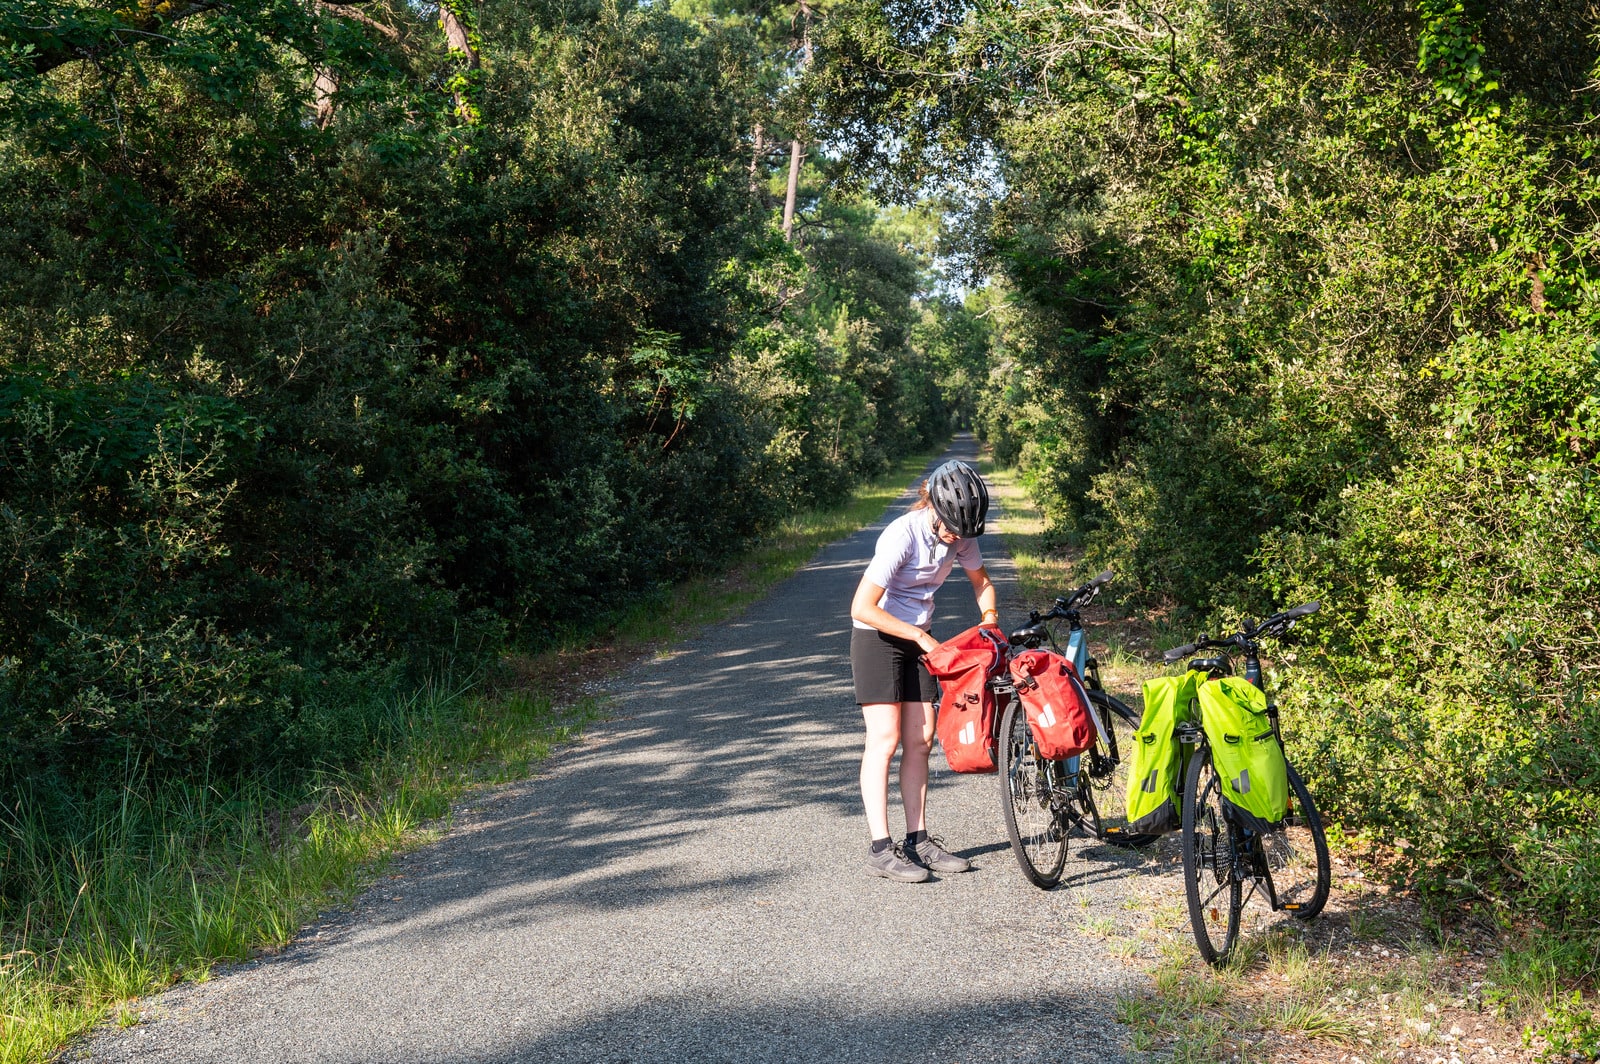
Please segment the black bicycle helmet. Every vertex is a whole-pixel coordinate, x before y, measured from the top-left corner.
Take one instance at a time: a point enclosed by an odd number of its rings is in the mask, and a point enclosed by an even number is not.
[[[984,532],[989,500],[986,486],[977,472],[963,462],[952,460],[935,469],[926,482],[930,501],[936,514],[949,530],[964,538],[979,536]]]

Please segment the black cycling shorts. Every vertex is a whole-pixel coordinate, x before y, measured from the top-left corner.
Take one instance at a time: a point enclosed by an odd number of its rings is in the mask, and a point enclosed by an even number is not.
[[[936,702],[939,695],[938,684],[918,662],[922,652],[915,642],[888,635],[877,630],[852,627],[851,660],[856,700],[860,704],[915,702]]]

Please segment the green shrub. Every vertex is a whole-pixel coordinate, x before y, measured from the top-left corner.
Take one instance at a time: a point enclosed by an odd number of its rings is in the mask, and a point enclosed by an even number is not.
[[[755,40],[738,25],[680,20],[659,6],[600,5],[560,12],[523,4],[484,13],[476,40],[492,61],[462,77],[430,17],[395,9],[395,42],[325,8],[272,4],[176,19],[159,39],[108,30],[96,60],[40,77],[5,60],[6,105],[0,115],[0,554],[0,787],[39,777],[95,780],[131,764],[152,779],[305,772],[358,759],[397,726],[370,692],[417,684],[448,660],[467,670],[512,642],[533,646],[728,557],[797,506],[831,498],[948,429],[934,371],[913,341],[928,259],[890,238],[873,204],[820,196],[805,250],[786,244],[751,181],[746,137],[769,109]],[[323,64],[339,74],[331,114],[318,113],[309,71]]]
[[[1427,887],[1477,892],[1535,912],[1557,933],[1594,942],[1600,930],[1593,850],[1600,723],[1596,483],[1597,335],[1593,73],[1600,61],[1595,12],[1570,4],[1290,4],[1218,7],[1173,0],[1135,10],[986,5],[932,38],[881,5],[850,4],[825,35],[811,91],[861,178],[902,190],[943,173],[977,173],[961,190],[977,208],[956,235],[963,251],[995,270],[991,385],[977,417],[1000,462],[1016,462],[1063,539],[1210,629],[1277,606],[1318,597],[1325,607],[1282,661],[1288,727],[1317,795],[1336,819],[1397,843]]]

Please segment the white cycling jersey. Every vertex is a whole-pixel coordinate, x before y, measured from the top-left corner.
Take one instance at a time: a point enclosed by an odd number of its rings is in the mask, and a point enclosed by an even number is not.
[[[933,530],[934,512],[930,507],[911,511],[889,523],[880,536],[865,575],[868,582],[886,588],[877,604],[896,618],[920,628],[926,628],[932,615],[934,594],[947,578],[957,559],[967,571],[983,568],[983,559],[976,539],[963,539],[952,545],[944,544]],[[870,630],[870,626],[854,619],[853,627]]]

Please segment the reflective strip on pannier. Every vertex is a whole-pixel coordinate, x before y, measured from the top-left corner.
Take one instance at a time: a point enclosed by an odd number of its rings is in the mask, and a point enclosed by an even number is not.
[[[1221,785],[1223,797],[1242,814],[1242,825],[1264,832],[1282,821],[1287,811],[1288,789],[1286,760],[1268,718],[1265,693],[1240,677],[1224,677],[1200,683],[1198,693],[1202,723]]]
[[[1029,650],[1015,653],[1011,659],[1010,672],[1041,756],[1048,760],[1062,760],[1082,753],[1094,745],[1098,722],[1090,705],[1087,693],[1070,662],[1060,655],[1045,650]]]
[[[960,773],[988,773],[996,770],[994,731],[995,703],[993,693],[986,687],[989,677],[998,673],[1004,661],[1004,638],[997,629],[977,625],[946,641],[922,658],[923,665],[940,684],[941,696],[936,722],[936,733],[951,770]]]
[[[936,722],[936,729],[940,745],[951,770],[958,773],[988,773],[996,771],[995,746],[993,728],[995,705],[992,693],[987,690],[981,669],[972,669],[959,680],[942,680],[943,692]]]
[[[1144,712],[1134,738],[1127,788],[1126,806],[1129,833],[1154,834],[1175,830],[1180,826],[1181,801],[1178,790],[1182,769],[1182,752],[1174,737],[1176,726],[1190,719],[1190,707],[1201,673],[1190,671],[1181,676],[1158,677],[1143,683]]]

